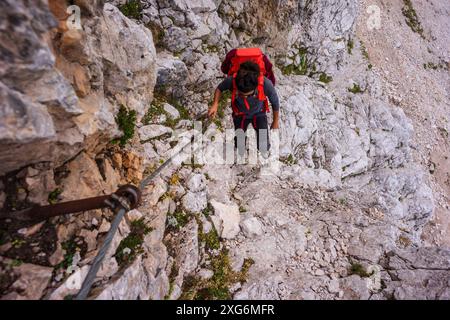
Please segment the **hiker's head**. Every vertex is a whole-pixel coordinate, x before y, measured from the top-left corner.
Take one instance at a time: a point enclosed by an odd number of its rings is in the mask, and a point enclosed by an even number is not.
[[[245,95],[253,92],[257,88],[260,71],[258,64],[248,61],[241,64],[238,72],[236,76],[236,85],[239,92]]]

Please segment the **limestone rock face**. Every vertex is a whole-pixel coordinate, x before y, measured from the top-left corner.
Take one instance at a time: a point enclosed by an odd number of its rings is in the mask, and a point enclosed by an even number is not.
[[[7,295],[2,297],[2,300],[38,300],[42,295],[49,282],[52,275],[52,268],[29,264],[23,264],[14,268],[13,272],[17,274],[18,279],[12,283],[10,290],[12,291]],[[10,264],[12,260],[1,260],[2,263]]]
[[[221,237],[227,239],[232,239],[238,234],[240,230],[239,226],[240,220],[240,215],[238,206],[235,204],[226,204],[213,200],[210,202],[214,209],[214,214],[211,218],[213,222],[216,229]]]
[[[401,2],[386,2],[385,27],[403,32],[386,38],[405,37],[410,44],[382,40],[380,31],[367,33],[367,2],[336,0],[301,1],[243,0],[140,0],[140,16],[124,17],[123,0],[71,1],[81,9],[81,30],[69,24],[66,2],[52,0],[35,2],[4,0],[0,12],[0,206],[10,210],[112,193],[122,184],[139,184],[144,175],[154,172],[169,156],[173,148],[188,142],[192,134],[190,119],[207,110],[218,82],[222,81],[221,64],[228,50],[239,47],[260,47],[273,62],[280,102],[280,130],[271,132],[273,156],[277,152],[278,136],[280,159],[269,158],[256,165],[246,164],[188,163],[193,156],[187,151],[173,161],[143,190],[142,203],[121,222],[98,274],[90,299],[177,299],[192,294],[190,285],[216,281],[217,259],[237,273],[245,271],[247,279],[229,284],[227,293],[235,299],[449,299],[449,248],[425,243],[424,226],[429,226],[435,212],[448,213],[447,182],[436,184],[448,174],[430,154],[436,145],[448,151],[448,97],[442,89],[448,84],[447,20],[448,5],[432,0],[416,6],[420,17],[440,17],[425,29],[423,40],[403,22]],[[5,271],[8,289],[3,299],[64,299],[77,293],[111,225],[114,213],[107,209],[86,212],[19,229],[0,249],[0,271]],[[215,141],[203,141],[209,160],[223,150],[223,131],[233,126],[227,101],[220,118],[206,125],[207,133],[215,133]],[[136,112],[137,124],[125,123],[136,132],[125,147],[110,142],[121,135],[115,119],[120,106]],[[26,246],[43,264],[12,261]],[[421,140],[431,132],[440,132],[429,146]],[[429,70],[427,74],[405,75],[411,67]],[[431,61],[440,61],[437,68],[428,67]],[[39,243],[48,240],[48,253]],[[419,78],[424,80],[423,88],[416,87]],[[421,110],[439,104],[439,110]],[[413,65],[403,64],[414,56]],[[405,51],[406,44],[417,50]],[[441,224],[432,220],[437,231]]]
[[[0,175],[35,162],[52,161],[59,165],[84,149],[96,153],[111,139],[119,135],[114,118],[120,105],[125,105],[142,117],[153,96],[153,87],[156,82],[156,54],[151,32],[127,18],[113,5],[94,2],[83,6],[82,30],[74,29],[67,24],[66,6],[57,5],[56,1],[39,1],[30,8],[24,1],[7,1],[3,6],[1,19],[9,23],[2,24],[2,37],[0,44],[7,59],[0,69],[0,94],[2,98],[0,130],[1,152]],[[15,148],[18,153],[13,155],[5,150]],[[27,43],[26,56],[21,46]],[[93,17],[88,18],[87,11],[95,13]],[[14,23],[12,17],[20,20],[20,24]],[[17,39],[14,43],[7,39]]]

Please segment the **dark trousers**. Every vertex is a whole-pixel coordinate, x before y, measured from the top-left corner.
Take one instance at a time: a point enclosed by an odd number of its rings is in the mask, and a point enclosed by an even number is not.
[[[241,155],[244,153],[245,147],[246,137],[245,133],[247,130],[249,124],[251,123],[253,127],[256,131],[257,143],[257,148],[261,153],[266,154],[270,148],[269,139],[269,130],[267,117],[266,113],[261,113],[251,118],[247,118],[244,116],[237,116],[233,115],[234,127],[236,131],[235,142],[235,146],[238,150]],[[242,145],[239,145],[238,141],[240,140]],[[239,135],[242,135],[242,138],[240,139]]]

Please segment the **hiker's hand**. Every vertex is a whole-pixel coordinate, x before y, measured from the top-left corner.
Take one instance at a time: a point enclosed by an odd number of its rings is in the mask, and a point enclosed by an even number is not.
[[[278,109],[276,112],[274,109],[273,116],[273,121],[271,127],[272,130],[277,129],[279,129],[279,113]]]
[[[215,118],[216,115],[218,110],[218,106],[212,105],[208,111],[208,117],[213,118]]]

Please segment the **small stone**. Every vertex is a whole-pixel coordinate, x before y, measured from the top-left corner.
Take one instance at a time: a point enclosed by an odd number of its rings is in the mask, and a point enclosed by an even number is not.
[[[235,203],[227,204],[221,203],[212,199],[211,204],[214,209],[214,214],[211,219],[216,229],[221,237],[227,239],[231,239],[235,238],[238,234],[240,230],[239,224],[240,222],[240,216],[239,207]]]
[[[106,219],[103,219],[103,220],[99,228],[98,232],[100,233],[104,233],[108,232],[111,227],[110,221],[109,223]]]
[[[143,216],[143,214],[139,211],[135,209],[134,209],[126,213],[127,217],[131,222],[136,221],[142,218]]]
[[[112,162],[115,168],[119,169],[122,168],[122,155],[119,153],[115,153],[112,158]]]
[[[99,231],[95,230],[90,231],[86,229],[82,229],[79,235],[84,238],[84,240],[88,246],[87,251],[90,251],[95,250],[95,249],[97,245],[97,240],[96,238],[98,234],[98,232]]]
[[[184,209],[188,212],[193,213],[198,213],[202,212],[206,207],[207,209],[207,201],[206,192],[204,191],[200,192],[196,192],[188,191],[186,194],[182,199],[182,205]]]
[[[213,277],[214,276],[214,272],[212,270],[206,269],[201,269],[197,274],[201,280],[207,280]]]
[[[52,276],[53,268],[46,267],[30,264],[23,264],[19,266],[14,268],[15,273],[19,274],[19,278],[13,283],[9,289],[10,290],[17,292],[17,294],[14,299],[19,300],[39,300],[42,296],[45,289]]]
[[[45,221],[44,221],[27,228],[23,228],[17,231],[19,234],[25,237],[29,237],[33,235],[39,231],[45,223]]]
[[[61,245],[58,241],[57,246],[55,252],[50,256],[48,260],[49,262],[52,266],[56,266],[58,264],[63,261],[64,257],[64,251]]]
[[[187,183],[187,186],[190,191],[194,192],[198,192],[203,191],[206,187],[206,179],[204,175],[202,174],[194,173],[189,179]]]
[[[242,221],[240,225],[243,232],[246,237],[251,238],[262,235],[263,233],[263,227],[260,221],[255,217],[252,217]]]
[[[163,106],[165,112],[173,119],[178,119],[180,117],[180,113],[179,112],[176,108],[169,104],[168,103],[164,103]]]
[[[159,137],[165,134],[172,134],[173,130],[170,128],[160,125],[155,124],[151,124],[151,125],[144,126],[139,129],[139,136],[141,140],[148,140]]]

